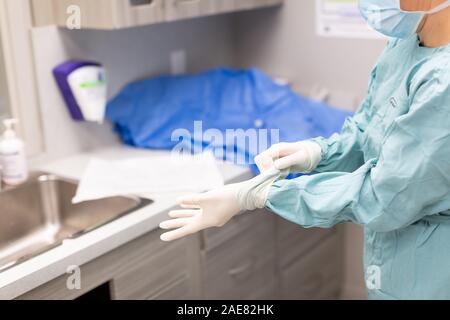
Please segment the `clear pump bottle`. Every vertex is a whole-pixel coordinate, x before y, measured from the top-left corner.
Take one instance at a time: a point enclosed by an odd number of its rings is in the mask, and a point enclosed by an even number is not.
[[[26,181],[28,177],[28,173],[26,156],[24,142],[16,134],[15,127],[19,121],[16,119],[8,119],[3,121],[5,128],[6,128],[0,140],[0,165],[3,169],[2,179],[5,184],[15,186],[20,184]]]

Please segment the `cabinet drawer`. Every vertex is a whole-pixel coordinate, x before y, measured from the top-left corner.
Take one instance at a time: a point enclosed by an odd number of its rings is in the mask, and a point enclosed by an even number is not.
[[[274,225],[274,219],[273,215],[264,210],[259,210],[249,213],[243,213],[235,217],[222,228],[214,228],[203,231],[203,244],[204,250],[211,250],[231,239],[245,232],[250,229],[255,227],[255,225],[266,224]],[[269,237],[274,238],[275,234],[273,229]]]
[[[177,279],[187,276],[188,264],[188,253],[184,242],[173,242],[161,248],[159,252],[150,251],[145,253],[130,266],[131,267],[115,277],[113,282],[114,294],[115,299],[146,299],[167,287]]]
[[[58,26],[65,27],[68,25],[69,17],[68,11],[71,6],[78,7],[81,19],[81,28],[108,28],[114,25],[114,18],[112,15],[113,9],[112,2],[108,0],[88,1],[90,0],[52,0],[51,3],[53,7],[55,21]],[[39,0],[34,0],[34,10],[39,12]]]
[[[337,235],[327,239],[320,245],[311,250],[309,254],[305,255],[290,265],[280,270],[280,282],[281,298],[286,299],[337,299],[342,278],[342,253],[340,241],[340,237]]]
[[[165,262],[167,259],[166,252],[170,258],[173,254],[186,253],[186,248],[191,248],[191,243],[185,240],[168,245],[159,239],[161,231],[153,231],[122,246],[96,259],[81,266],[81,290],[68,290],[66,282],[70,274],[64,274],[44,285],[35,289],[20,297],[20,299],[74,299],[107,282],[111,282],[111,293],[114,298],[120,298],[124,299],[129,298],[146,298],[153,292],[149,289],[149,294],[144,294],[140,291],[144,291],[140,282],[136,288],[133,287],[136,280],[133,277],[133,273],[140,273],[135,276],[141,276],[145,285],[153,285],[157,290],[159,283],[152,282],[154,270],[157,266],[158,261],[154,262],[160,256]],[[171,265],[170,268],[176,274],[173,276],[167,276],[172,279],[187,271],[180,271],[180,269],[186,266],[187,262],[180,259],[180,266],[178,267]],[[128,286],[122,280],[128,278],[130,282]],[[112,280],[119,276],[119,282],[116,283]]]
[[[68,0],[52,0],[54,10],[54,14],[57,25],[65,27],[67,24],[67,20],[70,16],[67,12],[69,6],[79,6],[81,13],[81,28],[106,29],[115,29],[150,24],[164,21],[164,11],[163,0]],[[39,0],[34,0],[34,11],[39,10]]]
[[[322,240],[336,233],[336,229],[323,229],[317,228],[311,229],[307,229],[295,224],[281,218],[276,218],[276,226],[278,257],[279,263],[284,266],[291,263],[313,248]]]
[[[174,283],[170,284],[161,290],[149,297],[147,300],[183,300],[192,299],[191,292],[191,280],[187,277],[183,277],[183,278],[176,280]]]
[[[115,28],[123,28],[139,26],[162,22],[164,21],[164,4],[163,0],[115,0],[117,4],[113,13],[116,18]]]
[[[211,250],[202,252],[203,298],[208,299],[268,299],[274,297],[276,285],[274,251],[274,241],[272,235],[274,231],[273,220],[257,224]]]

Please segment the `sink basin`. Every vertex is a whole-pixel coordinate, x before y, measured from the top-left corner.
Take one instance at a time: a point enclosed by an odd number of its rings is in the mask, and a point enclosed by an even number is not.
[[[151,201],[135,197],[116,197],[82,203],[74,205],[71,201],[76,192],[78,183],[49,174],[34,174],[27,183],[19,187],[0,192],[0,272],[62,244],[63,240],[75,238],[106,224],[116,219],[150,204]]]

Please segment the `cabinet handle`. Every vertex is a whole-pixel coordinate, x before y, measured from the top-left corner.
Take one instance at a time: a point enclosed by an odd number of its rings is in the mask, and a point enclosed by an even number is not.
[[[178,5],[178,4],[191,3],[197,3],[200,1],[198,0],[175,0],[175,4]]]
[[[253,268],[255,264],[255,259],[252,259],[250,260],[241,266],[235,268],[228,271],[229,276],[234,277],[236,278],[245,274],[253,270]]]
[[[143,6],[150,6],[154,4],[154,0],[130,0],[130,4],[132,7]]]

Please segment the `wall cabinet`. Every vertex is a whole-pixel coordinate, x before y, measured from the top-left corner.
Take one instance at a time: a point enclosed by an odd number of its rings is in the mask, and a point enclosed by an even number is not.
[[[96,29],[117,29],[162,22],[164,19],[163,0],[147,0],[143,1],[137,0],[35,0],[31,0],[33,8],[34,24],[38,26],[54,24],[66,28],[76,12],[71,10],[74,8],[79,8],[81,24],[81,28]]]
[[[40,26],[53,24],[62,27],[67,27],[67,23],[70,19],[73,13],[70,8],[78,7],[80,10],[81,24],[81,28],[94,29],[118,29],[146,25],[163,22],[167,22],[196,17],[267,7],[281,4],[284,0],[94,0],[30,0],[33,6],[34,26]]]
[[[24,295],[19,299],[76,299],[107,283],[110,299],[156,300],[161,299],[188,300],[186,299],[227,300],[293,299],[332,299],[338,298],[342,280],[342,243],[340,233],[335,230],[305,230],[264,211],[264,210],[239,215],[223,228],[211,229],[189,238],[171,243],[164,243],[159,240],[160,231],[154,231],[115,250],[81,267],[82,290],[67,290],[66,283],[68,275],[64,275]]]

